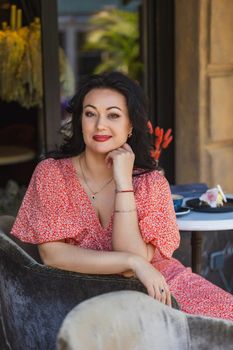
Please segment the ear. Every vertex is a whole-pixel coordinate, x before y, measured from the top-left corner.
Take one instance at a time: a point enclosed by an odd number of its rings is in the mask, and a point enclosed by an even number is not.
[[[132,135],[133,131],[133,127],[131,126],[129,130],[128,137],[129,139]]]
[[[133,131],[133,127],[131,123],[130,122],[129,129],[129,133],[132,133]]]

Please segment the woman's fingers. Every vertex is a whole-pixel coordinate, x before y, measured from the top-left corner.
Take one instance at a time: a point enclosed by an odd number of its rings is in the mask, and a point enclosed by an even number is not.
[[[125,144],[118,148],[108,153],[108,154],[105,159],[105,161],[108,161],[109,157],[112,158],[115,156],[116,156],[120,154],[126,153],[130,152],[128,153],[133,153],[132,149],[126,142]]]
[[[149,263],[139,259],[134,259],[133,262],[132,268],[136,275],[146,288],[148,293],[148,295],[169,306],[171,306],[171,295],[169,290],[169,286],[168,286],[164,277],[160,272]]]
[[[153,285],[149,285],[147,288],[147,291],[148,295],[152,297],[153,298],[155,298],[155,291]]]
[[[160,289],[161,295],[161,301],[163,304],[167,304],[167,290],[166,292],[164,288],[162,288]]]
[[[105,156],[105,161],[108,168],[112,167],[113,166],[114,167],[115,175],[118,179],[119,175],[119,174],[125,177],[125,175],[127,176],[131,176],[132,174],[132,170],[135,157],[135,156],[130,146],[123,145],[123,146],[116,149],[108,153],[106,157]],[[117,168],[119,169],[115,169],[115,165]]]
[[[116,149],[118,150],[114,150],[110,152],[109,152],[105,158],[105,161],[108,167],[109,165],[111,166],[113,165],[113,161],[116,157],[117,155],[121,154],[121,149]],[[122,151],[123,153],[123,148]]]
[[[158,285],[155,285],[147,287],[148,295],[152,296],[152,297],[166,305],[171,306],[171,295],[169,290],[167,286],[163,286],[159,287]]]
[[[167,305],[171,307],[172,305],[171,298],[171,294],[169,290],[167,293]]]
[[[160,301],[164,304],[169,305],[167,306],[171,306],[171,294],[168,288],[166,287],[164,287],[160,289],[161,299]]]
[[[112,151],[108,153],[105,159],[105,162],[108,163],[109,163],[110,158],[111,160],[112,161],[114,157],[115,157],[125,151],[124,150],[123,148],[119,148],[117,149]]]
[[[155,296],[154,296],[156,300],[160,301],[161,303],[162,299],[162,294],[159,287],[158,286],[154,286],[154,288]]]
[[[161,302],[169,306],[171,306],[171,294],[168,286],[164,280],[165,283],[164,282],[163,286],[161,286],[160,290],[161,296]]]
[[[133,153],[133,151],[129,144],[125,143],[122,147],[124,149],[132,153]]]
[[[106,158],[105,157],[105,162],[108,168],[111,168],[112,164],[113,166],[113,161],[109,154],[108,154]]]

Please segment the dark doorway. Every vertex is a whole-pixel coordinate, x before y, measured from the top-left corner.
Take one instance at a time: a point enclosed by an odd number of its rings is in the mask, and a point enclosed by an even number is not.
[[[150,104],[149,114],[154,125],[158,125],[165,129],[172,128],[174,137],[175,116],[174,99],[174,0],[143,0],[141,20],[142,34],[142,54],[145,65],[145,76],[144,87],[149,98]],[[165,169],[165,174],[170,183],[175,183],[175,167],[174,154],[175,150],[174,139],[168,149],[162,154],[160,162],[161,166]]]

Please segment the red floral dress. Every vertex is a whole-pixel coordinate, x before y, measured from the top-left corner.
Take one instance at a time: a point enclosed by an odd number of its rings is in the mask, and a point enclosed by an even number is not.
[[[65,239],[67,243],[77,245],[81,247],[99,250],[112,250],[112,238],[113,214],[107,227],[103,228],[87,195],[79,181],[71,159],[63,159],[59,160],[47,159],[39,164],[36,168],[11,233],[23,241],[37,244]],[[165,277],[171,291],[179,303],[183,311],[192,314],[229,319],[233,321],[233,296],[196,274],[192,273],[191,269],[185,267],[177,260],[172,257],[174,250],[178,248],[180,238],[169,187],[166,179],[156,171],[133,177],[133,183],[135,194],[140,231],[145,242],[149,242],[156,247],[155,254],[151,262]]]

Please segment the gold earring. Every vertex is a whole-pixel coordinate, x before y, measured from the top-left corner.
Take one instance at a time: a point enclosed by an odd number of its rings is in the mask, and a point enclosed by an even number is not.
[[[132,135],[132,130],[131,130],[128,135],[128,137],[129,139]]]

